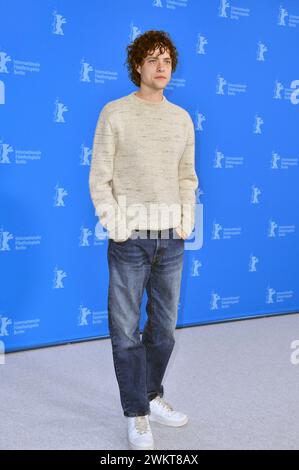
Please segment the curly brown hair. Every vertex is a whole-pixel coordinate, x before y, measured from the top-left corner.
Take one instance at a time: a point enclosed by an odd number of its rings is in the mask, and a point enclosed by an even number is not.
[[[163,54],[166,49],[168,49],[172,62],[172,73],[176,70],[178,59],[178,52],[169,35],[167,32],[155,30],[149,30],[142,34],[137,36],[133,42],[127,46],[127,57],[126,62],[129,74],[131,80],[136,86],[140,87],[140,75],[136,69],[140,65],[142,65],[147,55],[153,53],[156,48],[159,48],[160,53]]]

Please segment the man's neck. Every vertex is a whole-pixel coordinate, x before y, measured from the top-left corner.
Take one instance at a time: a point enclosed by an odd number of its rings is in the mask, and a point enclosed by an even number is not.
[[[135,94],[138,97],[145,100],[155,102],[162,102],[163,100],[163,90],[160,91],[160,90],[154,92],[150,91],[145,91],[140,88]]]

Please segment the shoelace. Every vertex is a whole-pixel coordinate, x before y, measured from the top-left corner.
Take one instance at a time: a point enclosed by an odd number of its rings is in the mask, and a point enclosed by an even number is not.
[[[159,396],[157,396],[156,399],[156,401],[169,411],[173,411],[173,407],[163,399]]]
[[[145,416],[138,416],[136,417],[135,418],[135,426],[138,432],[138,433],[142,434],[147,432],[148,430],[148,424],[147,420]]]

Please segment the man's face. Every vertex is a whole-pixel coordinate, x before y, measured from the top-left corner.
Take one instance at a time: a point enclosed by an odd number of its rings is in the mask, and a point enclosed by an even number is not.
[[[151,54],[152,55],[148,54],[144,61],[143,65],[137,67],[137,71],[140,73],[141,83],[152,89],[156,90],[165,88],[171,78],[172,66],[172,62],[168,49],[162,55],[158,48]],[[159,77],[165,77],[163,78],[157,78]]]

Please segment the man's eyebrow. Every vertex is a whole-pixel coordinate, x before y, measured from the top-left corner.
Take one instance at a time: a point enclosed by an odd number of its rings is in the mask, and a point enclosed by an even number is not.
[[[158,58],[158,56],[147,56],[146,59],[151,58]],[[166,57],[163,59],[171,59],[171,57]]]

